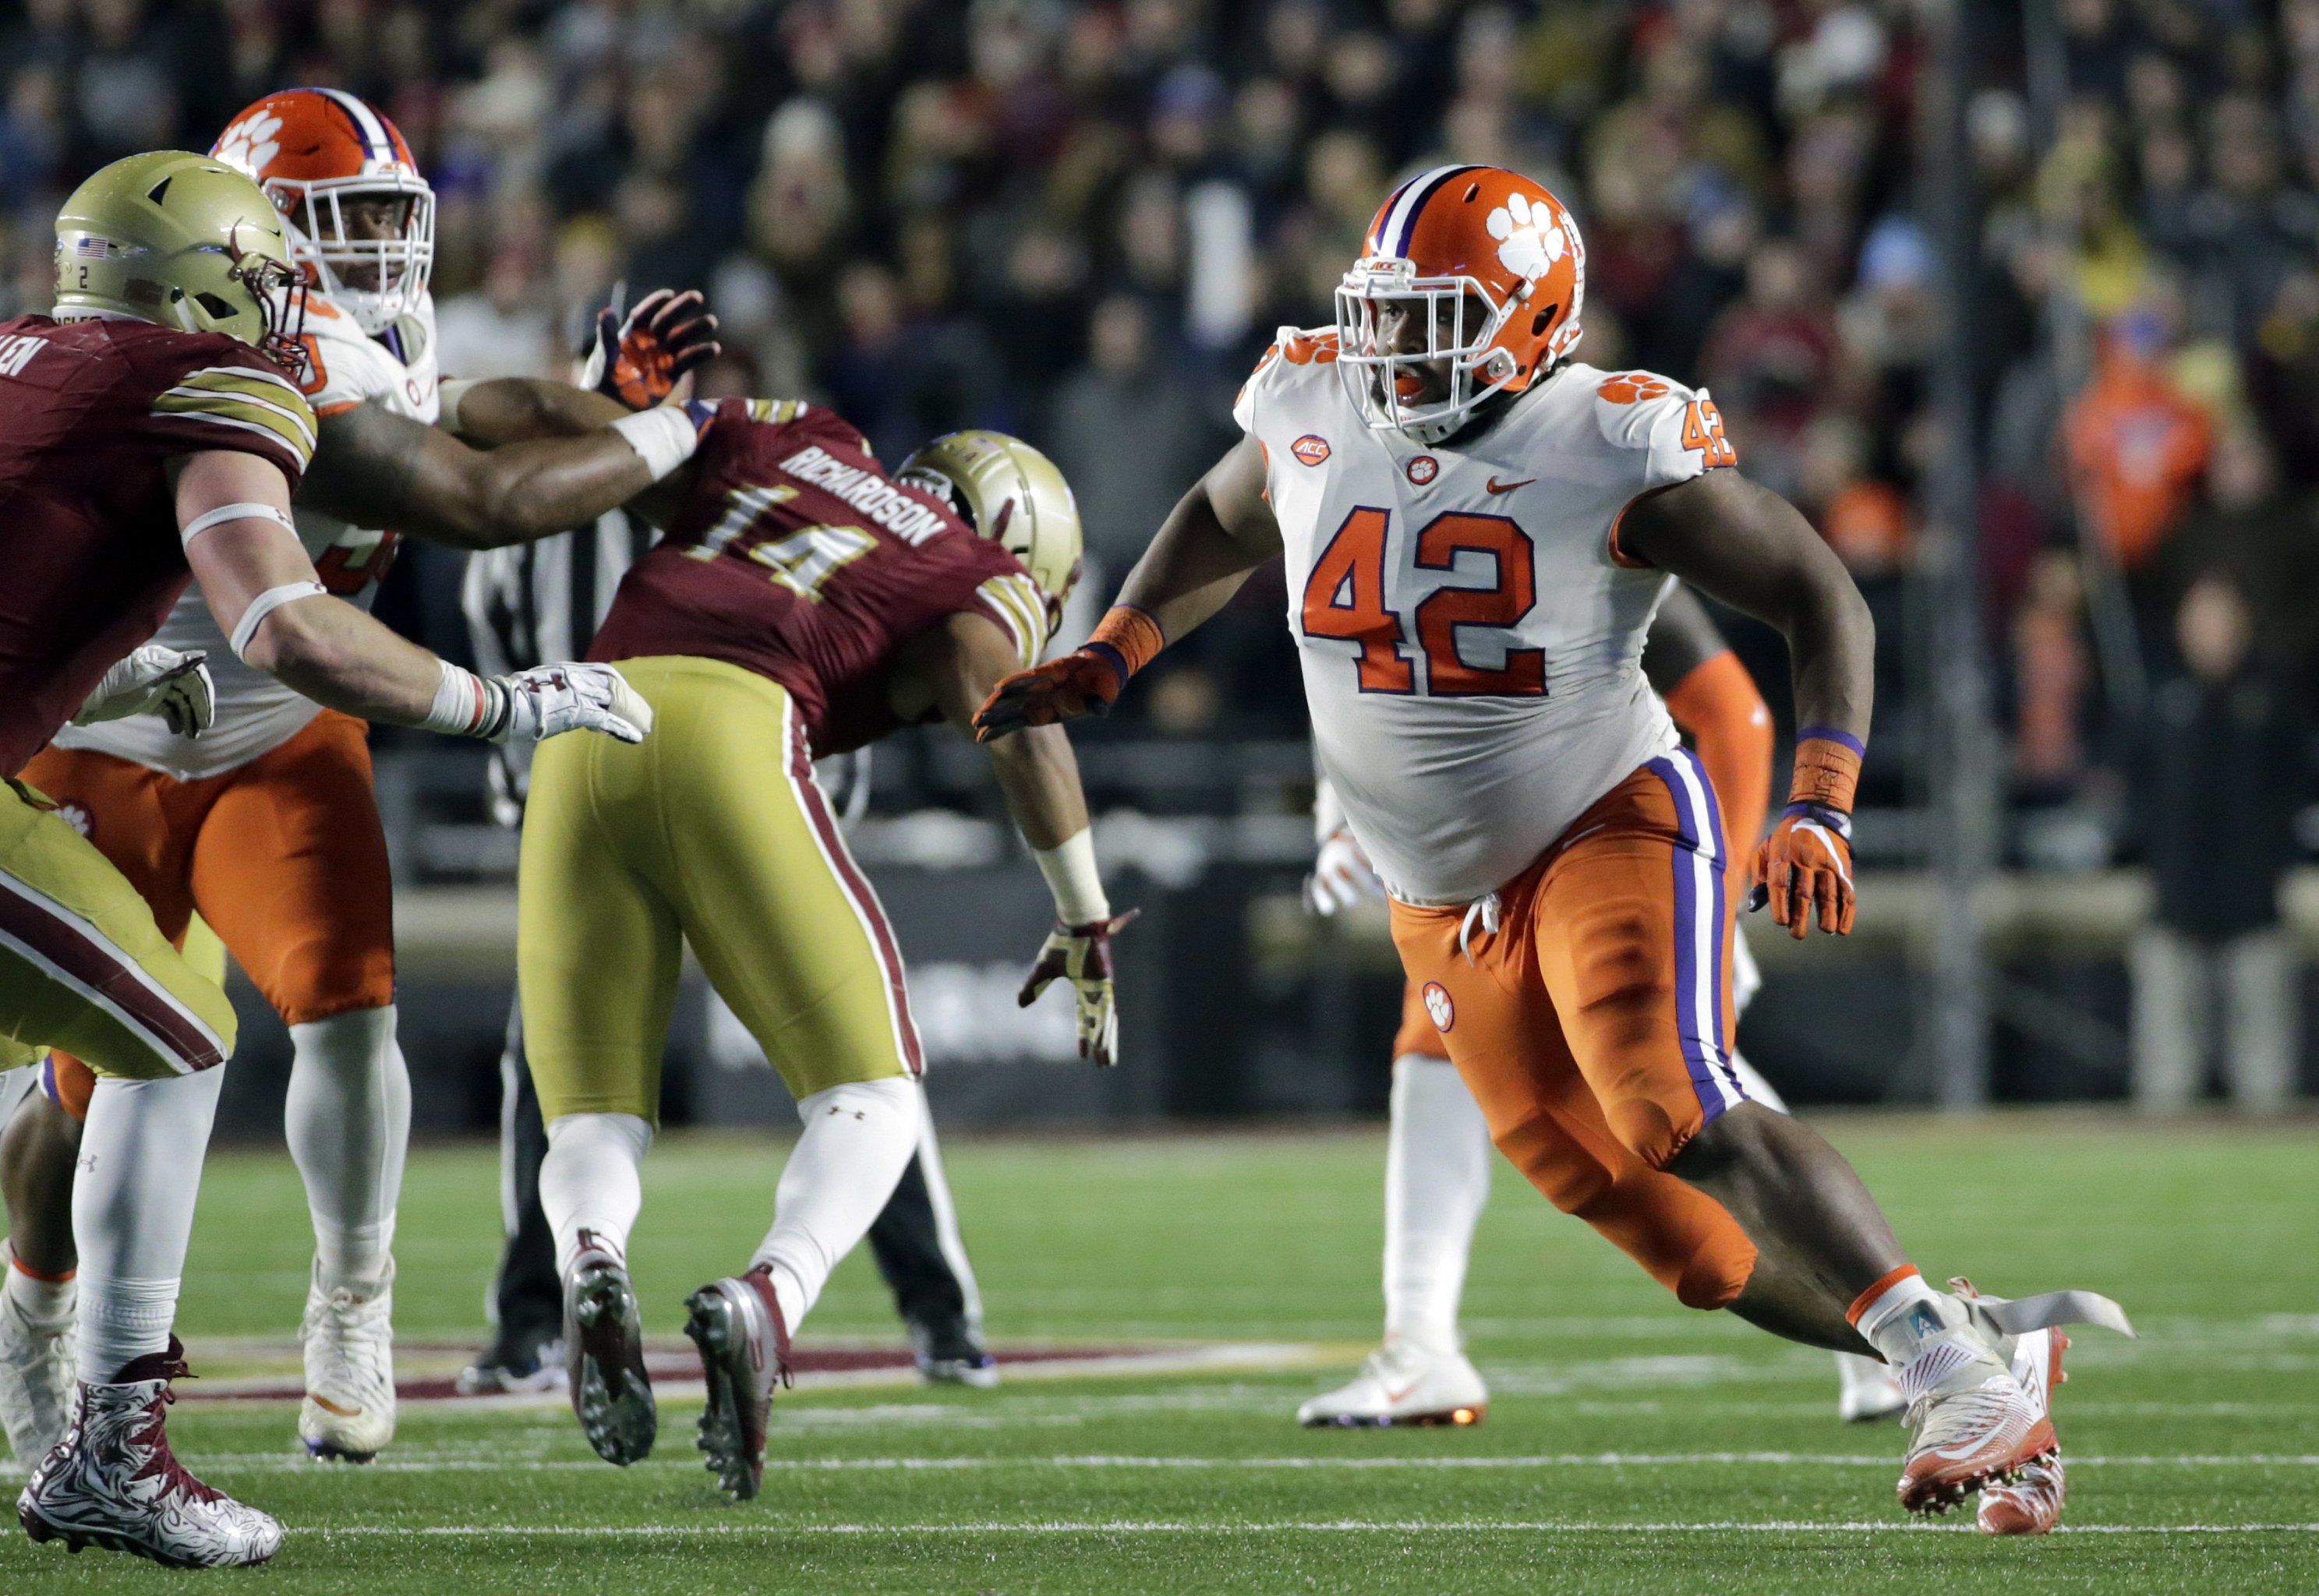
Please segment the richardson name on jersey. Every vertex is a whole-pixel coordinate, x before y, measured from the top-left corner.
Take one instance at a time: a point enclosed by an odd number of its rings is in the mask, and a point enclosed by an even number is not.
[[[811,446],[781,462],[781,469],[793,479],[822,488],[913,546],[919,546],[943,530],[945,524],[937,512],[905,496],[890,482],[866,468],[851,465],[826,453],[819,446]]]

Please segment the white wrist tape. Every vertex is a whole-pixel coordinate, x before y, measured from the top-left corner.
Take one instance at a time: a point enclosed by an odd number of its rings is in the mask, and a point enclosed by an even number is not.
[[[496,685],[447,661],[441,661],[442,676],[427,717],[420,724],[420,729],[456,735],[482,736],[492,728],[505,690],[493,690]]]
[[[1067,925],[1080,926],[1108,918],[1111,910],[1097,870],[1091,829],[1083,829],[1053,849],[1032,851],[1056,905],[1059,920]]]
[[[461,404],[467,392],[477,386],[483,379],[444,378],[439,381],[438,388],[438,414],[436,424],[439,429],[456,434],[459,430],[459,415]]]
[[[682,407],[663,405],[622,418],[609,424],[643,459],[655,482],[664,478],[689,460],[698,446],[699,434],[690,417]]]
[[[256,501],[245,501],[227,504],[204,513],[181,527],[181,546],[189,546],[196,537],[216,526],[236,519],[255,518],[271,520],[295,533],[296,527],[292,518],[273,505]]]
[[[229,645],[235,655],[248,663],[245,652],[263,620],[275,609],[285,604],[312,597],[327,596],[327,591],[320,583],[310,581],[285,584],[265,591],[252,600],[240,617],[229,640]],[[230,509],[243,509],[248,507],[227,507]]]

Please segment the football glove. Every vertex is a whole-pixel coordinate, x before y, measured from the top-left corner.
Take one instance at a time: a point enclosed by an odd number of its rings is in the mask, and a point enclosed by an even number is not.
[[[1114,663],[1096,652],[1084,648],[1001,680],[979,709],[974,721],[977,742],[987,742],[1019,730],[1107,713],[1121,693],[1124,679]]]
[[[615,306],[607,306],[597,314],[593,341],[579,368],[575,385],[599,392],[638,412],[665,401],[684,374],[715,357],[722,349],[716,337],[719,325],[698,291],[675,292],[664,289],[647,294],[623,318]]]
[[[111,667],[74,717],[74,725],[86,725],[139,715],[161,716],[172,735],[192,740],[212,726],[214,717],[214,689],[203,650],[179,652],[156,643],[140,646]]]
[[[600,731],[627,744],[640,744],[652,729],[654,711],[612,665],[564,662],[486,679],[487,684],[505,694],[505,714],[486,735],[494,744],[531,744],[574,730]]]
[[[1118,1059],[1118,1027],[1110,948],[1112,937],[1134,919],[1139,911],[1131,911],[1078,926],[1058,924],[1047,937],[1018,996],[1018,1005],[1027,1007],[1057,978],[1070,982],[1077,1006],[1078,1055],[1099,1068],[1111,1068]]]
[[[1385,892],[1368,858],[1348,829],[1340,827],[1320,844],[1313,870],[1304,882],[1304,902],[1311,912],[1326,917],[1351,908],[1365,899],[1382,900]]]
[[[1821,933],[1845,935],[1853,929],[1855,909],[1851,843],[1851,817],[1842,810],[1824,804],[1791,802],[1757,852],[1748,906],[1752,912],[1769,903],[1776,923],[1788,929],[1792,938],[1802,939],[1815,910]]]

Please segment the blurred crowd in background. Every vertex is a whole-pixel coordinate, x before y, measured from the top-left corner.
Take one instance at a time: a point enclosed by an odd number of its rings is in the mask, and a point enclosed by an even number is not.
[[[886,459],[961,424],[1017,430],[1052,452],[1077,487],[1089,531],[1091,615],[1182,488],[1230,441],[1229,395],[1281,324],[1326,321],[1331,288],[1395,177],[1443,159],[1507,164],[1544,180],[1570,203],[1588,239],[1585,361],[1649,367],[1712,388],[1746,469],[1802,506],[1878,607],[1884,657],[1869,801],[1891,806],[1923,795],[1909,576],[1918,558],[1918,484],[1942,446],[1928,405],[1940,252],[1924,226],[1926,0],[22,0],[0,11],[0,290],[10,311],[46,305],[54,204],[96,164],[145,147],[207,144],[241,104],[284,85],[335,84],[368,96],[396,119],[442,196],[435,283],[447,371],[555,374],[612,287],[701,286],[723,318],[729,349],[707,388],[826,399],[862,426]],[[2016,806],[2058,819],[2026,832],[2031,863],[2098,863],[2135,844],[2164,792],[2136,773],[2195,746],[2224,764],[2184,806],[2257,774],[2308,787],[2301,707],[2319,627],[2319,0],[2055,0],[2045,53],[2017,5],[1973,6],[1970,154],[1981,206],[1978,283],[1965,309],[1981,412],[1985,612]],[[1259,588],[1097,736],[1291,737],[1303,714],[1276,591]],[[420,561],[407,610],[438,645],[456,645],[454,569]],[[1785,701],[1777,643],[1739,632],[1774,704]]]

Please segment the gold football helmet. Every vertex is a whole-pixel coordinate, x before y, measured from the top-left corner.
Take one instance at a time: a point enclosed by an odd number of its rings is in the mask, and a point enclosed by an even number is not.
[[[1022,564],[1046,599],[1048,636],[1052,637],[1063,604],[1079,577],[1084,540],[1074,496],[1059,469],[1042,453],[1019,438],[989,430],[963,430],[937,437],[909,455],[895,474],[905,485],[927,489],[946,499],[979,536],[997,541]]]

